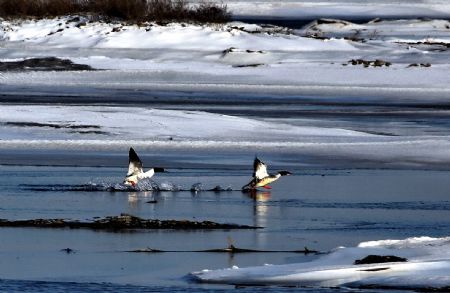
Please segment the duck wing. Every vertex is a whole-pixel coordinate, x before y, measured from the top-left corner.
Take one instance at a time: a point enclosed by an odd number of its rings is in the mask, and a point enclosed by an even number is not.
[[[255,156],[254,165],[254,170],[253,177],[259,180],[260,180],[268,176],[269,176],[267,172],[267,166],[260,160],[256,157]]]
[[[127,176],[136,175],[143,173],[143,166],[142,162],[133,148],[130,148],[129,153],[129,164]]]

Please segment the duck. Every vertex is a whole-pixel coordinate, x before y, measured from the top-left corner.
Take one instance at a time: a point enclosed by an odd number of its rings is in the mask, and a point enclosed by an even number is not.
[[[128,172],[124,180],[124,185],[129,186],[135,187],[139,181],[139,180],[143,179],[147,179],[153,177],[156,172],[165,172],[164,168],[155,167],[148,170],[148,171],[144,172],[142,162],[134,149],[130,146],[129,153],[129,161]]]
[[[253,165],[254,170],[253,175],[253,179],[246,185],[241,188],[244,190],[252,190],[258,188],[256,187],[261,187],[267,189],[273,189],[269,184],[279,179],[280,177],[285,176],[292,175],[292,173],[288,171],[279,171],[274,174],[268,174],[266,164],[257,157],[255,157]]]

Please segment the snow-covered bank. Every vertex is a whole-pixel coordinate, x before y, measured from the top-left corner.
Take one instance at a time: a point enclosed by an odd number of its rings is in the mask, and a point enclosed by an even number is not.
[[[66,91],[65,87],[83,87],[82,92],[93,91],[98,88],[170,91],[225,92],[243,93],[250,92],[274,95],[311,95],[407,97],[421,98],[425,96],[450,99],[449,54],[447,49],[449,21],[439,20],[384,21],[363,25],[342,22],[314,24],[302,30],[291,30],[279,27],[263,26],[236,22],[214,26],[200,26],[188,24],[171,24],[164,26],[151,23],[140,26],[117,23],[90,22],[83,18],[67,17],[58,19],[18,21],[2,21],[0,25],[0,61],[22,60],[27,58],[55,56],[104,70],[97,72],[0,72],[0,84],[4,87],[25,89],[32,86]],[[389,62],[390,66],[376,67],[351,64],[355,58],[368,61],[379,59]]]
[[[24,42],[33,44],[46,45],[51,47],[82,48],[106,48],[163,49],[168,48],[176,50],[199,50],[203,51],[222,50],[233,47],[245,50],[277,50],[281,48],[284,51],[310,51],[319,49],[324,50],[354,50],[350,43],[340,40],[336,40],[324,43],[318,40],[308,39],[282,33],[277,33],[276,29],[264,29],[259,26],[240,23],[231,23],[223,25],[198,25],[174,23],[165,25],[150,23],[140,26],[115,23],[90,22],[86,19],[64,17],[66,18],[20,21],[5,21],[1,22],[0,38],[5,41],[12,42]]]
[[[353,18],[353,19],[381,17],[449,17],[450,13],[450,6],[447,1],[437,0],[428,0],[422,1],[418,0],[408,1],[407,2],[399,0],[394,1],[380,0],[370,1],[370,5],[366,1],[352,0],[328,1],[324,0],[295,1],[291,0],[278,1],[264,0],[251,1],[239,0],[232,0],[226,2],[228,9],[236,16],[270,17],[279,18],[304,19],[327,17]]]
[[[219,270],[207,270],[191,273],[192,277],[199,282],[244,285],[290,285],[312,287],[386,288],[410,289],[437,288],[450,287],[450,238],[440,238],[418,237],[401,240],[387,240],[364,242],[353,248],[340,247],[312,262],[284,265],[267,265],[262,267],[234,268]],[[364,258],[369,255],[392,255],[407,258],[407,262],[354,265],[355,260]]]

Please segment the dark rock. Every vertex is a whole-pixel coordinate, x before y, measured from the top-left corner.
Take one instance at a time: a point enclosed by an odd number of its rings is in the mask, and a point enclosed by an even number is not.
[[[378,67],[382,67],[382,66],[386,65],[386,62],[382,60],[378,59],[377,59],[373,62],[373,66]]]
[[[392,63],[391,62],[387,62],[383,60],[379,59],[373,60],[375,61],[370,60],[356,59],[350,59],[352,60],[348,61],[348,64],[357,65],[362,65],[366,68],[370,66],[375,67],[381,67],[385,66],[388,67],[392,65]]]
[[[354,261],[354,265],[371,264],[381,263],[394,262],[405,262],[409,261],[405,258],[395,256],[387,255],[389,256],[375,255],[370,255],[362,259]]]
[[[419,63],[421,64],[415,63],[413,63],[409,65],[408,64],[407,68],[414,67],[431,67],[431,64],[429,63]]]
[[[0,72],[3,71],[80,71],[95,70],[88,65],[80,64],[75,64],[70,60],[66,59],[62,59],[54,57],[45,57],[43,58],[32,58],[21,61],[14,61],[0,62]]]
[[[235,52],[237,49],[233,47],[231,47],[222,51],[222,56],[224,56],[232,52]]]
[[[256,63],[254,64],[244,64],[238,65],[234,65],[232,66],[236,68],[251,67],[256,67],[266,65],[262,63]]]
[[[323,24],[340,24],[347,25],[351,24],[350,22],[342,20],[336,19],[330,19],[320,18],[322,19],[318,19],[316,22],[318,25]]]
[[[80,20],[80,17],[76,16],[77,17],[74,17],[68,20],[68,23],[73,22],[80,22],[81,18]]]
[[[368,22],[369,24],[372,23],[378,23],[382,21],[382,19],[380,18],[376,18]]]
[[[261,53],[259,54],[265,53],[261,50],[256,51],[247,49],[246,52],[249,53]]]
[[[86,26],[86,22],[82,22],[78,23],[75,27],[77,28],[81,28],[85,26]]]
[[[164,21],[156,21],[155,24],[159,26],[167,26],[169,23],[170,22]]]
[[[196,221],[180,220],[170,220],[144,219],[126,214],[122,214],[119,216],[111,216],[99,219],[97,218],[91,221],[83,222],[71,220],[57,219],[43,219],[21,220],[15,220],[11,221],[4,219],[0,219],[0,227],[26,227],[49,228],[69,228],[73,229],[80,228],[85,228],[99,230],[117,231],[129,229],[170,229],[183,230],[204,229],[208,230],[213,229],[256,229],[260,227],[244,225],[215,223],[217,222],[205,221],[200,222]]]

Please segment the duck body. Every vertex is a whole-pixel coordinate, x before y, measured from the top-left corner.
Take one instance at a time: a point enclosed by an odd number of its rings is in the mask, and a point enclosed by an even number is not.
[[[270,175],[266,177],[256,181],[255,187],[262,187],[266,186],[275,181],[279,179],[281,176],[280,174],[276,174],[274,175]]]
[[[164,172],[164,168],[152,168],[145,172],[144,171],[142,162],[133,148],[130,148],[129,153],[129,163],[128,172],[124,180],[124,185],[135,187],[138,182],[143,179],[150,178],[154,176],[155,172]]]
[[[255,156],[254,163],[254,167],[253,178],[247,185],[243,186],[242,190],[250,189],[254,189],[260,187],[268,189],[272,188],[268,185],[283,176],[291,175],[290,171],[280,171],[275,174],[268,174],[266,164],[264,163]]]

